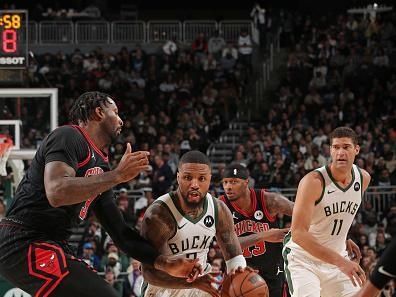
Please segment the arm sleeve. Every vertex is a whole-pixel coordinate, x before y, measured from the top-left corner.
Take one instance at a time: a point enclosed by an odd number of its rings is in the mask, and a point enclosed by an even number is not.
[[[44,155],[45,159],[45,164],[55,161],[59,161],[63,162],[67,164],[76,170],[78,167],[78,163],[85,159],[89,154],[89,150],[88,145],[86,141],[82,135],[75,128],[68,126],[63,126],[53,131],[48,137]]]
[[[114,201],[114,192],[111,190],[104,193],[96,199],[93,209],[99,221],[108,233],[117,246],[129,256],[138,260],[145,264],[154,265],[155,259],[160,255],[157,251],[147,240],[140,236],[137,230],[128,227]]]
[[[387,284],[391,278],[396,279],[396,238],[393,239],[389,246],[388,246],[378,262],[371,275],[370,280],[373,284],[373,285],[379,289],[381,289]]]

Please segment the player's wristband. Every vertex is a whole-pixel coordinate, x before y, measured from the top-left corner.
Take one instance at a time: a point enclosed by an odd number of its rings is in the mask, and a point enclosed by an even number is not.
[[[245,258],[241,255],[238,255],[226,261],[227,271],[228,274],[232,269],[239,267],[245,268],[247,266]]]

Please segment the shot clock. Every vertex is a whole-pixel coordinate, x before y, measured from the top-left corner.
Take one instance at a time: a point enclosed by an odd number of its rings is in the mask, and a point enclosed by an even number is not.
[[[18,69],[25,68],[28,64],[28,15],[26,10],[0,10],[0,68],[7,69]]]

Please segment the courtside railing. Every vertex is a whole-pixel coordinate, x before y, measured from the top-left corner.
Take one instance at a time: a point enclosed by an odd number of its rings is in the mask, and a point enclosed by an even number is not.
[[[202,32],[208,40],[218,30],[225,40],[231,42],[236,42],[241,31],[246,29],[252,37],[253,27],[253,23],[249,20],[228,20],[219,22],[212,20],[187,20],[183,22],[176,20],[155,20],[151,21],[115,21],[111,22],[103,21],[53,21],[29,22],[28,32],[29,42],[36,45],[79,44],[104,44],[141,43],[164,42],[174,37],[179,42],[191,43]]]

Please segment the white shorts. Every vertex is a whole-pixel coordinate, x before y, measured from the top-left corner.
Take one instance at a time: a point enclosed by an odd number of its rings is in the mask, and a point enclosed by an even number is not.
[[[149,284],[146,290],[145,289],[144,297],[211,297],[211,295],[201,290],[197,289],[173,289],[158,287],[150,285]]]
[[[287,279],[291,296],[296,297],[348,297],[352,296],[358,292],[360,288],[359,286],[355,287],[350,280],[337,266],[326,263],[319,260],[314,260],[302,254],[287,248],[283,252],[284,257],[285,275]]]

